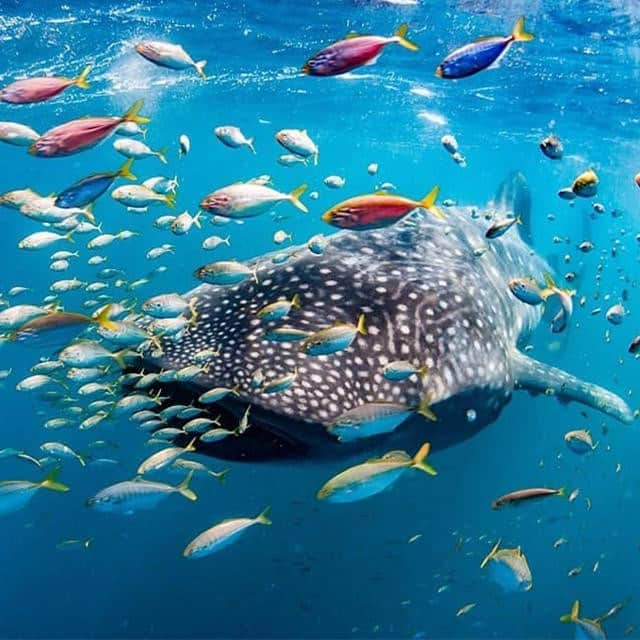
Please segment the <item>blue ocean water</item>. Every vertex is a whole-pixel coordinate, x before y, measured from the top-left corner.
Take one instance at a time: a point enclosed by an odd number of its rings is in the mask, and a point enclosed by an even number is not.
[[[387,180],[401,193],[418,199],[439,183],[442,198],[484,208],[505,176],[516,170],[526,175],[532,196],[532,246],[562,274],[575,271],[576,307],[567,332],[553,336],[544,320],[531,340],[534,356],[615,391],[636,408],[636,362],[626,350],[637,329],[636,152],[639,9],[632,2],[579,0],[403,2],[177,2],[36,2],[3,0],[0,4],[0,87],[21,76],[74,75],[91,62],[90,90],[70,89],[54,100],[33,106],[0,104],[0,120],[25,123],[42,132],[62,122],[87,115],[119,115],[141,97],[150,123],[145,141],[154,149],[169,147],[167,168],[154,158],[137,161],[133,170],[142,180],[155,175],[179,176],[178,209],[195,213],[202,196],[221,186],[267,173],[284,193],[304,182],[319,193],[307,217],[283,203],[278,220],[268,216],[173,236],[152,226],[162,207],[143,215],[132,214],[105,194],[94,210],[104,232],[133,230],[139,234],[99,252],[130,281],[145,277],[161,263],[169,267],[133,293],[107,289],[116,298],[192,289],[194,269],[214,258],[199,246],[206,235],[231,233],[231,246],[217,248],[214,259],[246,259],[274,250],[273,232],[284,228],[300,244],[318,232],[329,233],[319,214],[344,197],[365,193]],[[1,637],[524,637],[571,637],[574,629],[558,621],[579,598],[584,616],[596,618],[621,601],[627,606],[603,625],[610,637],[635,636],[640,612],[635,592],[640,563],[635,517],[638,481],[636,425],[622,425],[588,408],[517,392],[497,421],[459,445],[430,455],[440,475],[407,474],[390,490],[370,500],[346,505],[321,504],[314,496],[320,485],[345,467],[345,460],[254,464],[199,458],[216,469],[231,468],[226,485],[204,478],[194,479],[195,504],[174,495],[155,510],[128,515],[95,513],[84,501],[106,485],[131,477],[148,452],[144,436],[125,420],[112,420],[90,431],[42,429],[46,419],[58,416],[50,405],[14,388],[43,353],[9,343],[0,349],[0,368],[13,371],[2,387],[0,444],[38,455],[42,442],[57,439],[84,453],[96,438],[118,444],[104,454],[119,464],[83,467],[65,459],[61,479],[72,488],[68,495],[40,491],[23,511],[2,517],[0,628]],[[41,227],[13,210],[3,209],[1,292],[19,284],[31,289],[10,302],[39,303],[54,280],[64,276],[94,282],[97,268],[87,265],[86,235],[76,239],[80,255],[63,276],[49,270],[49,256],[63,245],[34,252],[18,250],[17,241]],[[123,162],[108,140],[97,148],[66,158],[40,160],[10,145],[0,145],[0,192],[29,186],[44,194],[55,193],[89,173],[116,169]],[[389,35],[404,21],[421,50],[417,53],[389,45],[378,62],[338,78],[309,78],[298,71],[310,54],[350,31]],[[508,34],[521,12],[537,39],[513,46],[498,67],[454,83],[434,77],[435,66],[451,50],[482,35]],[[271,504],[273,526],[255,528],[234,546],[202,560],[185,561],[181,550],[196,534],[224,518],[257,514]],[[534,576],[531,592],[504,594],[478,565],[499,537],[507,547],[522,546]],[[196,60],[207,59],[207,83],[191,71],[176,72],[152,66],[132,48],[141,38],[179,42]],[[280,167],[275,132],[286,127],[306,128],[320,149],[318,166]],[[574,502],[554,499],[502,511],[491,510],[491,501],[508,490],[539,485],[581,490]],[[591,200],[561,201],[556,192],[590,166],[597,170],[603,214],[594,213]],[[221,124],[235,124],[255,140],[257,154],[223,147],[211,132]],[[599,447],[591,454],[578,457],[564,446],[564,432],[589,427]],[[39,479],[42,473],[23,460],[0,459],[0,479]],[[565,158],[554,163],[539,152],[538,141],[554,131],[565,145]],[[443,134],[455,134],[468,166],[457,166],[439,143]],[[628,291],[627,316],[619,327],[608,324],[603,313],[621,298]],[[151,262],[145,252],[165,242],[175,244],[175,254]],[[89,293],[64,293],[65,309],[79,310]],[[331,173],[346,177],[346,187],[335,193],[321,183]],[[58,549],[62,540],[94,538],[90,548]],[[180,160],[177,138],[187,133],[192,151]],[[586,239],[596,247],[585,255],[575,248]],[[372,178],[365,169],[378,162],[379,174]],[[455,612],[477,602],[465,616]]]

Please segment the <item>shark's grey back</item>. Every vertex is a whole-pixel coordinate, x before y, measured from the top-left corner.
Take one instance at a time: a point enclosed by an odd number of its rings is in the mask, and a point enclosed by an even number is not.
[[[220,348],[220,356],[212,360],[209,372],[197,381],[202,387],[239,386],[240,399],[298,421],[326,424],[357,405],[377,401],[392,401],[414,406],[428,393],[435,405],[464,392],[475,392],[475,414],[491,416],[504,404],[515,384],[508,356],[520,335],[531,330],[539,319],[539,311],[513,300],[505,284],[509,277],[546,268],[514,232],[492,242],[484,239],[485,220],[473,220],[471,209],[447,209],[446,223],[419,212],[395,226],[373,231],[335,233],[322,255],[315,255],[302,246],[286,264],[274,265],[268,255],[257,260],[259,284],[249,280],[233,288],[202,285],[186,295],[198,297],[199,320],[195,329],[177,343],[167,342],[161,365],[176,368],[191,364],[194,353],[208,347]],[[368,336],[358,336],[350,348],[330,356],[305,356],[298,343],[277,343],[264,340],[266,330],[282,325],[313,332],[339,321],[355,323],[360,313],[365,314]],[[418,366],[426,364],[430,370],[422,381],[415,376],[404,382],[391,382],[382,376],[383,365],[395,360],[407,360]],[[278,299],[290,299],[298,293],[302,307],[292,311],[285,320],[265,324],[257,318],[258,309]],[[296,383],[283,393],[265,394],[253,389],[250,382],[258,369],[266,376],[266,381],[297,371]]]

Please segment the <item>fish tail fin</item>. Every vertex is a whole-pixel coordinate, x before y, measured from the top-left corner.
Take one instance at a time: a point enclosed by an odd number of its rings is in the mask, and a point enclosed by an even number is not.
[[[129,158],[119,169],[117,172],[117,176],[130,180],[137,180],[137,178],[131,171],[132,166],[135,158]]]
[[[357,322],[356,328],[358,333],[362,335],[367,335],[368,331],[365,322],[365,313],[364,315],[363,313],[359,315]]]
[[[166,156],[169,150],[168,147],[163,147],[163,148],[157,151],[156,154],[160,161],[164,164],[168,164],[168,162]]]
[[[437,471],[430,465],[425,461],[430,451],[430,443],[424,443],[420,448],[413,458],[413,462],[412,467],[421,470],[429,475],[433,476],[437,475]]]
[[[207,60],[203,60],[196,62],[194,66],[198,74],[202,79],[206,79],[206,75],[204,71],[204,68],[207,64]]]
[[[104,306],[93,320],[96,323],[101,327],[107,330],[113,331],[118,327],[110,318],[110,314],[113,308],[113,304],[108,304]]]
[[[418,51],[419,49],[418,45],[411,41],[406,38],[406,35],[408,31],[408,24],[403,23],[396,29],[393,35],[395,41],[403,47],[411,51]]]
[[[176,194],[174,193],[170,193],[165,195],[164,200],[165,204],[169,207],[171,208],[175,208],[176,204]]]
[[[439,185],[436,185],[420,202],[421,207],[425,208],[428,211],[435,216],[440,219],[446,219],[440,208],[436,206],[436,200],[440,190]]]
[[[579,600],[575,600],[573,604],[570,613],[563,615],[560,619],[561,622],[569,623],[574,622],[579,618],[580,604]]]
[[[432,410],[430,406],[432,399],[432,393],[427,393],[421,400],[416,411],[418,414],[431,421],[437,421],[437,417]]]
[[[567,495],[567,488],[563,486],[558,491],[557,495],[561,497],[566,497]]]
[[[293,205],[304,213],[308,213],[308,209],[300,200],[300,198],[304,193],[307,189],[307,184],[303,184],[290,192],[289,196],[291,201]]]
[[[61,492],[65,492],[69,491],[69,487],[57,481],[57,478],[59,474],[61,469],[60,467],[56,467],[40,482],[40,487],[55,491]]]
[[[86,218],[94,225],[96,221],[93,212],[94,202],[90,202],[85,208],[82,212],[81,216],[82,215]]]
[[[179,485],[176,486],[176,490],[187,499],[191,501],[197,501],[197,496],[194,491],[189,488],[190,482],[194,474],[194,470],[191,470]]]
[[[524,30],[524,23],[525,21],[524,16],[520,16],[516,22],[513,29],[512,33],[512,37],[514,41],[530,41],[534,39],[534,34],[528,32]]]
[[[222,239],[222,242],[228,246],[230,246],[231,235],[227,235],[226,237]]]
[[[193,438],[192,439],[184,449],[185,452],[189,452],[197,450],[196,449],[195,444],[198,438],[197,436]]]
[[[91,459],[91,456],[81,454],[77,453],[76,457],[79,463],[82,467],[86,467],[87,461]]]
[[[200,229],[202,228],[201,225],[200,219],[202,215],[202,211],[198,210],[196,214],[193,218],[193,224],[194,224]]]
[[[196,325],[199,317],[199,313],[197,310],[198,297],[194,297],[189,300],[188,307],[191,314],[191,317],[189,321],[194,327]]]
[[[292,308],[299,309],[300,309],[301,306],[299,294],[295,293],[290,302]]]
[[[253,142],[254,144],[254,138],[250,138],[248,139],[247,140],[247,145],[253,154],[256,154],[256,152]]]
[[[417,373],[420,379],[424,379],[427,373],[429,368],[428,365],[424,364],[423,366],[418,369],[417,368]]]
[[[88,83],[87,78],[92,68],[92,65],[87,65],[82,71],[74,80],[74,84],[80,88],[84,89],[88,89],[90,86],[89,81]]]
[[[501,539],[499,539],[495,544],[489,553],[485,557],[482,561],[480,565],[480,568],[484,568],[488,563],[495,555],[497,552],[499,548],[501,543]]]
[[[74,241],[73,234],[75,233],[75,229],[73,229],[63,236],[65,237],[64,238],[73,244],[75,244],[75,239]]]
[[[122,117],[122,121],[127,121],[134,122],[140,124],[144,124],[150,122],[150,118],[138,115],[138,113],[142,107],[144,102],[142,99],[138,99]]]
[[[318,164],[319,157],[319,153],[317,150],[313,155],[314,162],[314,166],[317,166]]]
[[[121,368],[121,369],[125,369],[127,365],[126,364],[124,357],[124,353],[126,349],[119,351],[112,354],[113,357],[117,363]]]
[[[209,469],[208,474],[215,478],[223,485],[226,481],[226,477],[230,471],[230,469],[225,469],[219,472],[215,472],[210,470]]]
[[[256,266],[251,272],[253,278],[257,285],[258,284],[259,284],[258,274],[257,272],[258,266]]]
[[[256,517],[256,521],[261,524],[266,525],[271,525],[272,523],[271,519],[269,517],[269,513],[271,508],[272,507],[268,506]]]

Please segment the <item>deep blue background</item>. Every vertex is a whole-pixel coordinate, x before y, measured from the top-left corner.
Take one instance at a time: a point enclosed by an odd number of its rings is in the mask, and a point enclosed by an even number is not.
[[[482,207],[509,170],[523,170],[533,190],[534,246],[545,257],[572,255],[559,272],[576,271],[578,296],[588,296],[560,343],[543,323],[534,339],[534,355],[616,390],[636,406],[638,364],[625,351],[637,328],[637,154],[638,19],[623,2],[419,2],[415,5],[357,2],[24,2],[1,1],[0,21],[0,84],[37,73],[75,75],[89,62],[95,63],[90,91],[72,90],[48,104],[14,107],[0,104],[0,120],[21,121],[41,130],[82,115],[120,114],[141,96],[152,121],[146,141],[154,148],[171,146],[169,168],[152,159],[136,162],[135,173],[142,179],[163,173],[179,176],[178,207],[195,212],[200,197],[218,187],[268,172],[283,192],[306,181],[321,194],[307,217],[283,203],[277,223],[267,216],[221,228],[208,225],[178,239],[150,225],[162,208],[137,217],[104,196],[95,211],[106,232],[134,229],[142,235],[101,252],[133,280],[166,263],[170,270],[139,291],[139,297],[192,288],[192,269],[216,256],[243,259],[274,249],[272,232],[285,228],[300,243],[323,228],[319,215],[340,197],[370,191],[378,181],[391,180],[403,194],[420,198],[437,182],[443,197]],[[118,467],[81,467],[69,460],[62,477],[73,489],[66,496],[42,491],[24,511],[1,519],[0,635],[15,637],[402,637],[569,637],[574,631],[557,620],[580,597],[585,615],[594,617],[636,592],[640,565],[637,530],[637,427],[615,424],[592,411],[518,393],[497,422],[463,445],[432,455],[438,478],[408,474],[390,492],[352,506],[321,504],[313,498],[318,487],[345,464],[233,465],[226,487],[202,478],[193,483],[200,500],[192,504],[175,495],[155,511],[130,517],[89,512],[83,501],[105,485],[130,477],[148,450],[130,422],[108,423],[91,432],[46,432],[41,425],[57,412],[14,388],[39,354],[10,346],[0,349],[0,367],[15,369],[0,394],[0,444],[35,452],[44,440],[59,439],[82,451],[97,437],[118,441]],[[378,63],[341,79],[304,78],[296,72],[310,53],[349,31],[389,34],[404,20],[422,49],[416,54],[390,45]],[[123,159],[107,144],[68,159],[40,160],[4,144],[0,149],[0,192],[29,185],[44,194],[58,191],[85,174],[117,168]],[[537,40],[513,47],[500,67],[455,84],[434,77],[436,63],[452,48],[481,35],[508,33],[521,9]],[[59,247],[37,253],[20,251],[16,242],[39,226],[7,209],[2,210],[0,291],[20,284],[34,288],[20,300],[38,303],[57,276],[48,270],[48,256]],[[194,535],[224,517],[256,514],[271,503],[274,526],[255,528],[234,547],[204,560],[185,561],[180,552]],[[503,595],[478,567],[497,536],[508,546],[522,545],[533,571],[534,587],[528,594]],[[195,59],[208,58],[206,84],[190,71],[172,72],[154,67],[134,54],[133,45],[140,38],[166,39],[183,45]],[[274,162],[281,150],[272,135],[282,127],[306,128],[320,147],[320,166],[284,168]],[[581,489],[575,503],[551,500],[516,510],[492,512],[490,502],[509,489],[541,484]],[[590,202],[570,208],[554,194],[591,164],[599,171],[605,214],[590,222]],[[224,148],[211,133],[220,124],[236,124],[255,139],[257,154]],[[600,444],[594,455],[578,458],[564,447],[564,432],[588,426]],[[553,126],[565,143],[566,157],[555,164],[541,155],[536,144]],[[604,626],[613,637],[640,620],[638,599]],[[603,312],[629,288],[628,316],[620,327],[608,326]],[[457,167],[439,144],[443,133],[455,133],[469,166]],[[1,460],[0,478],[38,478],[33,468],[19,461]],[[68,274],[92,282],[96,268],[87,266],[86,235]],[[216,232],[232,234],[232,245],[208,254],[199,247],[204,236]],[[176,255],[150,264],[144,253],[165,241],[176,245]],[[60,552],[55,545],[66,538],[96,538],[91,549]],[[347,177],[341,193],[326,190],[321,180],[332,173]],[[192,138],[192,154],[178,161],[177,138],[183,132]],[[77,309],[88,294],[76,293],[64,297],[68,309]],[[589,235],[597,249],[585,256],[574,247]],[[479,603],[466,617],[455,618],[455,612],[470,601]],[[381,164],[378,179],[366,175],[369,162]],[[566,571],[582,564],[583,574],[570,579]],[[570,542],[556,551],[552,542],[562,535]],[[609,256],[613,242],[620,242],[617,258]],[[553,244],[553,236],[569,238],[568,244]]]

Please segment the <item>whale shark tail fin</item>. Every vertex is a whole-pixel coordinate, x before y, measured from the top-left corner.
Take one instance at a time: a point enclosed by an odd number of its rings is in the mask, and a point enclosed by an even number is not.
[[[512,360],[512,366],[515,382],[515,388],[548,395],[554,395],[562,401],[576,401],[598,410],[624,423],[631,423],[634,417],[632,411],[623,399],[606,389],[579,379],[562,370],[543,363],[528,357],[514,349]]]
[[[531,194],[525,176],[520,172],[514,171],[505,178],[499,186],[492,203],[494,207],[506,213],[512,213],[521,218],[522,222],[520,229],[522,237],[529,242],[531,241]]]

